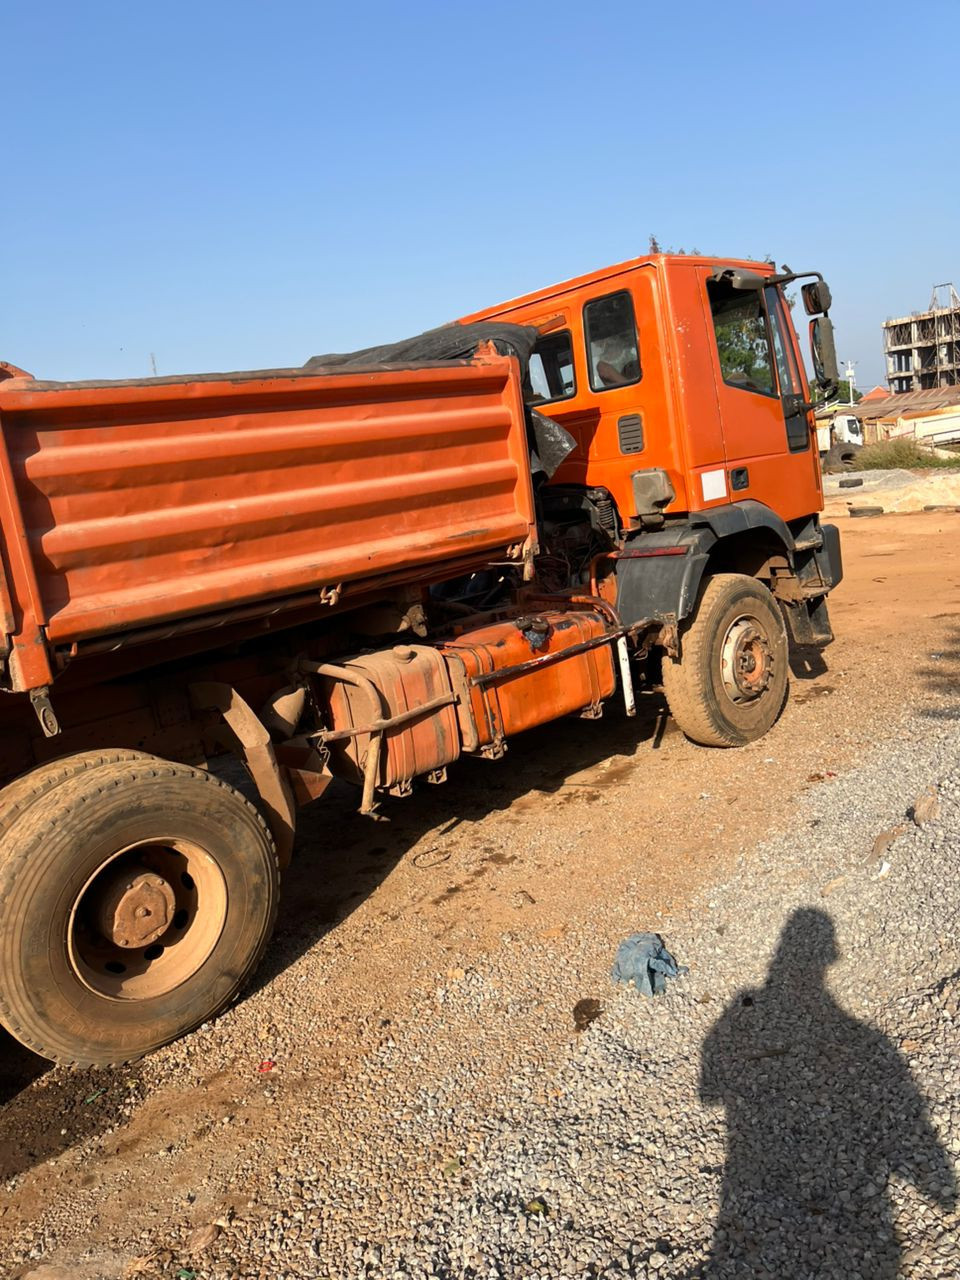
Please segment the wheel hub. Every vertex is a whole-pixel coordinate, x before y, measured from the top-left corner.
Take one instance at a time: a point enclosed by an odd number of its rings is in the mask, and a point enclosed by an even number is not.
[[[144,867],[124,870],[120,869],[102,889],[97,914],[97,923],[103,938],[122,948],[144,948],[159,939],[171,925],[176,909],[176,898],[172,886],[160,875]]]
[[[126,1000],[152,999],[164,995],[192,977],[209,958],[225,925],[228,902],[226,881],[216,861],[200,845],[159,836],[117,851],[97,869],[80,892],[72,909],[67,948],[76,974],[89,989],[106,998]]]
[[[728,630],[721,651],[721,675],[725,689],[734,702],[741,703],[755,700],[768,688],[773,674],[773,662],[772,653],[765,634],[755,619],[745,617],[736,620]]]

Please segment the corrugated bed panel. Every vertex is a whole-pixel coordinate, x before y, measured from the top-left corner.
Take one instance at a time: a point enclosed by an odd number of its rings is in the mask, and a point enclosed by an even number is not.
[[[250,386],[212,382],[152,387],[45,390],[1,408],[22,513],[46,612],[48,637],[60,642],[273,596],[328,586],[474,553],[494,553],[529,536],[532,520],[525,435],[512,364],[498,361],[482,365],[304,378],[275,378]]]

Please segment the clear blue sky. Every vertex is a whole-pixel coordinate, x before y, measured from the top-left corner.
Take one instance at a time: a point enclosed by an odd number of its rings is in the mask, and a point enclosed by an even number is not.
[[[106,4],[39,1],[6,6],[0,100],[4,120],[0,356],[47,378],[143,376],[154,351],[160,373],[296,364],[315,353],[399,338],[488,304],[645,251],[651,231],[665,244],[724,255],[762,256],[822,270],[833,287],[839,356],[855,360],[861,388],[882,378],[880,321],[926,305],[933,283],[960,279],[960,173],[954,145],[960,4],[805,3],[501,3],[224,3]]]

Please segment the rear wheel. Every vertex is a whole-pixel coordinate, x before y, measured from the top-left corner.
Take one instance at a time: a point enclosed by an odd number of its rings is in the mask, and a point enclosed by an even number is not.
[[[707,579],[694,614],[682,635],[680,660],[663,659],[663,685],[671,713],[685,735],[699,744],[718,746],[740,746],[760,738],[775,723],[785,702],[788,684],[788,645],[783,620],[774,598],[764,585],[746,575],[722,574]]]
[[[277,906],[278,876],[273,840],[257,811],[235,790],[204,771],[148,758],[102,764],[61,781],[42,804],[28,804],[4,831],[4,855],[0,870],[0,1020],[24,1045],[55,1061],[99,1066],[127,1061],[159,1047],[215,1014],[234,996],[257,963],[272,929]]]
[[[0,839],[28,807],[66,780],[86,770],[106,764],[156,759],[146,753],[130,749],[117,748],[74,753],[43,764],[18,777],[0,791]]]

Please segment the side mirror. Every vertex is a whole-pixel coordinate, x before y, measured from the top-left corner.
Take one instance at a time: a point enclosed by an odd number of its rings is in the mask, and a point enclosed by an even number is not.
[[[806,313],[811,316],[827,312],[832,302],[831,292],[826,282],[822,280],[815,280],[801,286],[801,293]]]
[[[839,372],[832,321],[828,317],[822,316],[811,321],[809,330],[811,354],[816,381],[823,391],[825,398],[829,399],[837,391],[839,384]]]

